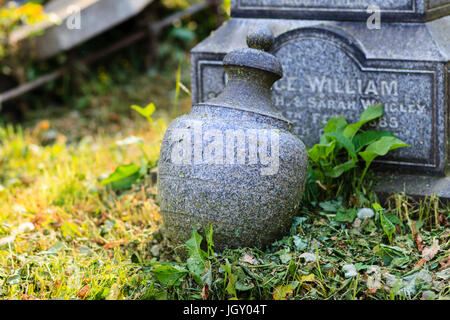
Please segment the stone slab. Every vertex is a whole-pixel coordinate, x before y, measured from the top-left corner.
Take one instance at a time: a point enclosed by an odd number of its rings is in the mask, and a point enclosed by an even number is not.
[[[438,177],[419,175],[382,174],[382,176],[378,176],[378,182],[374,188],[381,201],[385,202],[391,195],[400,192],[404,192],[408,195],[417,199],[421,199],[434,194],[439,197],[441,201],[450,202],[450,172],[444,177]]]
[[[367,8],[371,5],[379,6],[382,21],[399,22],[412,22],[429,21],[450,14],[450,1],[446,0],[231,0],[231,17],[260,18],[299,19],[335,20],[352,21],[366,21],[371,14],[367,12]]]
[[[245,36],[249,27],[254,24],[268,24],[276,36],[275,47],[271,52],[281,59],[285,76],[276,83],[272,91],[272,98],[277,110],[294,123],[294,131],[309,147],[318,142],[322,126],[330,116],[342,115],[352,122],[357,120],[365,107],[375,103],[385,104],[385,116],[371,129],[391,131],[413,147],[396,150],[389,156],[378,161],[385,168],[443,176],[448,165],[449,153],[449,89],[448,81],[450,49],[450,16],[429,23],[413,24],[386,23],[381,30],[368,30],[363,22],[351,22],[272,19],[232,19],[192,50],[192,89],[194,103],[207,100],[221,92],[226,80],[221,63],[223,56],[230,51],[245,46]]]

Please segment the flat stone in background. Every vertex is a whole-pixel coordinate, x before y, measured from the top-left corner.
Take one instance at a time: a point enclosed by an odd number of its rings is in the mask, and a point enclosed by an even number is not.
[[[391,174],[378,175],[379,182],[375,186],[375,190],[382,201],[385,201],[391,194],[399,192],[404,192],[409,195],[416,198],[422,198],[428,195],[434,194],[444,201],[450,202],[450,171],[446,177],[437,177],[421,175]]]

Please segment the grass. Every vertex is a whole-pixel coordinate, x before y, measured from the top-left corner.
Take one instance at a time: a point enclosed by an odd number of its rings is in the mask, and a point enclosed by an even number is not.
[[[10,299],[202,299],[202,289],[208,284],[209,299],[393,299],[400,298],[417,299],[423,296],[448,299],[449,289],[448,279],[450,234],[447,221],[450,210],[433,197],[417,203],[401,194],[395,196],[384,213],[396,226],[393,243],[388,243],[388,239],[379,221],[373,218],[359,226],[336,221],[337,211],[347,210],[337,201],[315,204],[303,208],[288,235],[263,252],[254,248],[237,249],[208,255],[209,262],[201,273],[208,276],[198,283],[192,273],[188,273],[176,284],[169,285],[155,277],[155,268],[166,263],[188,270],[186,262],[175,255],[170,245],[159,230],[162,224],[155,199],[156,190],[149,176],[131,189],[117,195],[101,186],[98,178],[112,172],[120,164],[138,162],[142,154],[137,146],[118,146],[116,141],[124,138],[121,134],[112,135],[97,134],[68,145],[61,134],[53,145],[41,146],[39,138],[48,127],[47,123],[41,122],[34,128],[25,130],[1,127],[0,165],[0,298]],[[137,121],[131,133],[144,138],[146,152],[156,158],[164,128],[149,130],[144,121]],[[423,249],[432,246],[434,238],[438,240],[440,250],[428,261],[422,261]],[[355,267],[358,276],[346,278],[343,268],[348,263]],[[412,284],[403,278],[422,270],[426,275]],[[422,254],[418,249],[417,234],[421,238]]]
[[[150,173],[128,191],[114,192],[101,185],[100,180],[114,171],[119,165],[131,163],[139,164],[144,156],[137,145],[120,145],[116,142],[131,136],[143,137],[145,153],[155,162],[158,156],[161,139],[169,120],[181,112],[188,112],[190,97],[181,91],[179,99],[180,109],[172,110],[171,105],[177,88],[172,78],[142,75],[120,83],[94,79],[87,83],[78,106],[73,110],[49,108],[47,113],[37,112],[23,126],[0,125],[0,299],[356,299],[449,299],[450,231],[448,223],[450,207],[432,196],[420,201],[415,201],[403,194],[394,195],[386,207],[377,206],[373,199],[364,206],[375,209],[375,216],[364,221],[356,218],[357,210],[344,205],[340,199],[319,203],[309,203],[302,208],[289,233],[264,251],[254,248],[245,248],[214,253],[213,238],[207,241],[208,251],[192,250],[188,259],[178,256],[164,235],[156,195],[156,189]],[[131,104],[146,105],[143,96],[152,99],[158,107],[155,117],[164,119],[150,129],[146,121],[129,108]]]
[[[99,186],[98,177],[113,171],[118,163],[137,161],[141,154],[140,150],[130,147],[119,147],[112,138],[98,136],[92,139],[85,139],[72,146],[65,145],[62,141],[49,146],[39,146],[38,141],[39,130],[13,132],[12,127],[0,129],[3,142],[0,147],[1,161],[0,167],[2,187],[0,193],[0,295],[4,297],[69,298],[80,297],[80,290],[87,285],[90,297],[108,296],[104,288],[108,288],[112,297],[118,298],[113,287],[134,281],[128,272],[135,267],[127,262],[135,251],[145,253],[154,232],[160,225],[158,208],[154,201],[155,191],[150,183],[147,188],[144,183],[127,193],[118,196]],[[151,132],[144,130],[135,132],[151,143],[145,146],[147,153],[157,157],[162,132]]]

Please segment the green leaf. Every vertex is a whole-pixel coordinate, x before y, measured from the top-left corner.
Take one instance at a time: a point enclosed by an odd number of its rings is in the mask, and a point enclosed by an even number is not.
[[[254,287],[253,283],[248,284],[248,285],[243,282],[238,280],[235,284],[235,289],[239,291],[247,291],[253,289]]]
[[[348,125],[343,131],[343,135],[347,138],[352,139],[354,136],[362,126],[368,122],[380,117],[383,115],[383,107],[380,103],[379,105],[370,106],[362,113],[358,122],[353,124]]]
[[[237,275],[233,274],[230,274],[229,277],[228,286],[227,284],[226,290],[229,295],[236,297],[237,293],[236,292],[236,288],[235,284],[236,284],[238,278]]]
[[[352,223],[356,217],[357,215],[357,210],[353,208],[347,210],[343,209],[338,210],[338,211],[335,217],[335,221],[340,222],[348,222]]]
[[[372,130],[368,130],[368,131],[358,134],[354,137],[352,141],[355,147],[356,152],[358,152],[364,147],[374,142],[382,137],[386,136],[390,136],[392,137],[394,136],[392,132],[383,131],[383,132],[376,131]]]
[[[81,235],[81,233],[79,231],[79,226],[73,223],[69,222],[64,222],[61,226],[61,232],[64,238],[75,237],[80,237]]]
[[[334,150],[335,145],[336,141],[332,141],[328,143],[318,144],[314,145],[308,152],[308,154],[310,158],[313,162],[318,163],[320,159],[327,159]]]
[[[195,40],[195,33],[187,28],[179,27],[180,28],[175,28],[171,30],[170,35],[172,37],[188,42],[193,40],[194,38]]]
[[[174,102],[175,100],[175,105],[179,104],[178,103],[180,89],[181,77],[181,63],[179,63],[176,78],[176,82],[175,95]]]
[[[8,285],[12,285],[19,284],[21,282],[21,278],[19,274],[16,274],[12,275],[6,278],[6,284]]]
[[[327,124],[324,129],[324,133],[342,133],[342,132],[345,128],[347,126],[347,122],[345,118],[341,116],[336,116],[338,117],[333,117],[329,119]]]
[[[133,164],[128,165],[122,165],[116,168],[116,170],[107,178],[101,181],[102,185],[111,187],[114,190],[125,190],[131,188],[133,184],[135,184],[141,177],[141,172],[140,174],[141,167]]]
[[[392,242],[392,236],[396,230],[395,227],[395,225],[382,213],[381,212],[380,219],[381,225],[383,230],[386,234],[388,236],[389,242]]]
[[[207,251],[208,256],[213,257],[214,255],[213,246],[214,248],[213,235],[214,230],[212,225],[208,225],[208,226],[205,231],[206,238],[208,249],[208,253]]]
[[[325,210],[331,212],[337,212],[340,207],[341,207],[342,203],[341,201],[334,200],[332,201],[327,201],[319,203],[319,206]]]
[[[355,167],[356,167],[356,163],[352,160],[354,159],[350,159],[350,160],[342,164],[338,165],[333,168],[329,172],[325,172],[325,175],[329,177],[336,178],[340,177],[343,173],[352,169]]]
[[[132,105],[131,108],[135,110],[143,116],[149,120],[151,120],[151,116],[154,112],[156,109],[155,105],[152,103],[150,103],[144,108],[141,107],[136,105]]]
[[[331,139],[336,141],[344,147],[352,158],[355,163],[357,163],[357,155],[354,147],[352,142],[346,137],[339,133],[328,133],[323,136],[325,136],[327,140]]]
[[[178,285],[179,285],[179,280],[187,275],[188,271],[184,268],[177,266],[171,266],[165,265],[167,266],[162,266],[154,268],[151,272],[152,272],[159,281],[163,284],[171,286]]]
[[[377,157],[386,155],[390,151],[399,148],[403,147],[410,146],[401,140],[395,137],[389,136],[383,136],[378,140],[368,145],[364,152],[359,152],[359,155],[363,158],[366,163],[366,166],[370,165],[373,160]]]
[[[377,228],[374,222],[372,221],[374,220],[369,220],[367,224],[363,227],[363,230],[370,233],[373,232],[377,231]]]
[[[293,239],[294,244],[297,251],[302,251],[306,249],[308,245],[308,243],[298,236],[294,236]]]
[[[205,270],[206,266],[206,261],[207,253],[200,248],[201,243],[203,238],[198,233],[195,229],[192,232],[191,237],[186,243],[186,247],[188,251],[189,257],[187,260],[187,265],[189,270],[193,275],[197,283],[201,284],[201,276]]]

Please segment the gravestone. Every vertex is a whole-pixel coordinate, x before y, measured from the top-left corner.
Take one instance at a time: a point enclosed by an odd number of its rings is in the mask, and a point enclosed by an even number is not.
[[[232,18],[191,51],[193,103],[201,102],[218,95],[222,90],[226,81],[221,61],[228,52],[245,46],[245,36],[252,25],[267,25],[276,36],[274,47],[271,52],[281,60],[285,76],[273,85],[272,98],[275,108],[294,124],[294,131],[309,148],[318,142],[322,127],[330,117],[341,115],[354,123],[365,108],[376,103],[384,104],[384,116],[378,121],[371,124],[373,129],[391,132],[412,146],[396,150],[376,162],[383,171],[383,177],[391,179],[384,185],[392,185],[392,181],[396,181],[398,192],[406,188],[407,193],[418,196],[435,193],[444,198],[450,198],[450,178],[445,176],[449,168],[449,106],[450,86],[449,81],[450,61],[450,1],[434,0],[232,0]],[[369,5],[377,5],[380,9],[381,24],[379,29],[368,28],[367,20],[372,15],[366,12]],[[384,188],[382,181],[379,190],[389,192],[396,191]],[[415,188],[423,178],[418,175],[426,176],[426,182]],[[388,175],[386,170],[391,170],[394,175]]]

